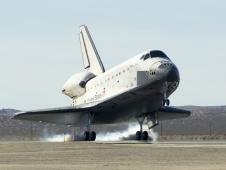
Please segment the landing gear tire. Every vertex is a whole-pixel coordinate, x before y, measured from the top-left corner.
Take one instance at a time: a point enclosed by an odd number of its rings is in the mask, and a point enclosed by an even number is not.
[[[142,139],[144,140],[148,140],[148,132],[146,131],[145,130],[142,134]]]
[[[137,131],[136,134],[136,140],[141,140],[141,135],[143,134],[139,131]]]
[[[89,141],[90,135],[91,134],[87,131],[84,132],[84,137],[85,141]]]
[[[93,132],[85,131],[84,134],[84,140],[87,141],[95,141],[96,137],[96,132],[92,131]]]
[[[90,139],[91,141],[95,141],[96,138],[96,134],[93,130],[90,134]]]
[[[166,106],[169,106],[170,104],[170,100],[168,98],[166,101]]]
[[[137,141],[142,140],[148,140],[148,132],[146,131],[140,132],[142,131],[137,131],[136,134],[136,140],[139,140]]]
[[[170,104],[170,100],[168,99],[164,100],[163,101],[163,106],[169,106]]]

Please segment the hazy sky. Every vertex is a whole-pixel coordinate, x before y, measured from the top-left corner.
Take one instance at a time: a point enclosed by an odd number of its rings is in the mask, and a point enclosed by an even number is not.
[[[114,0],[110,1],[102,0],[98,1],[54,0],[0,0],[0,75],[1,79],[0,88],[0,107],[7,107],[26,110],[31,109],[44,108],[69,105],[71,101],[68,97],[61,94],[61,88],[64,82],[73,74],[83,69],[82,60],[78,38],[79,26],[84,23],[88,26],[104,64],[107,69],[145,50],[150,49],[160,49],[166,52],[179,68],[181,79],[180,87],[170,98],[172,105],[226,105],[226,1],[222,0],[192,0],[186,1],[180,0],[162,1],[146,0],[148,1]]]

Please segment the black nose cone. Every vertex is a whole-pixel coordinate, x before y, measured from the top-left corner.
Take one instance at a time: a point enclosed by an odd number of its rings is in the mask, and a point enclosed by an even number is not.
[[[179,82],[180,79],[178,70],[176,66],[174,65],[173,64],[169,70],[168,74],[167,75],[167,81],[170,82]]]

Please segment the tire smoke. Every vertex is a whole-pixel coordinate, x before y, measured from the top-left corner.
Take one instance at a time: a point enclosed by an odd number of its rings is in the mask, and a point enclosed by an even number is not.
[[[140,129],[139,125],[134,123],[135,124],[129,124],[127,128],[120,131],[112,132],[106,132],[98,133],[96,139],[96,141],[115,141],[132,140],[136,140],[135,135],[136,131],[137,131]],[[158,134],[151,129],[149,131],[147,126],[143,126],[143,130],[145,130],[149,132],[149,141],[156,142],[158,137]]]
[[[43,137],[42,137],[38,140],[42,141],[49,142],[67,142],[72,140],[72,136],[69,134],[64,134],[66,133],[61,134],[49,133],[45,128],[43,131]]]

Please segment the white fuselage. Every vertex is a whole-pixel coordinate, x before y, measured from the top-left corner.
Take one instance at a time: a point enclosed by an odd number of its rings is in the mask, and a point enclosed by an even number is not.
[[[123,63],[114,67],[103,73],[93,78],[86,83],[85,89],[85,93],[82,95],[77,97],[75,96],[71,97],[73,100],[73,106],[88,105],[94,102],[100,102],[105,99],[113,97],[137,87],[142,86],[149,84],[157,79],[161,79],[167,71],[167,66],[163,70],[158,67],[163,64],[168,65],[174,65],[169,59],[158,57],[153,58],[149,58],[145,60],[141,59],[147,52],[142,53]],[[73,75],[64,85],[63,89],[65,94],[70,96],[70,91],[72,91],[74,87],[73,85]],[[141,82],[138,82],[137,72],[144,72],[148,78]]]

